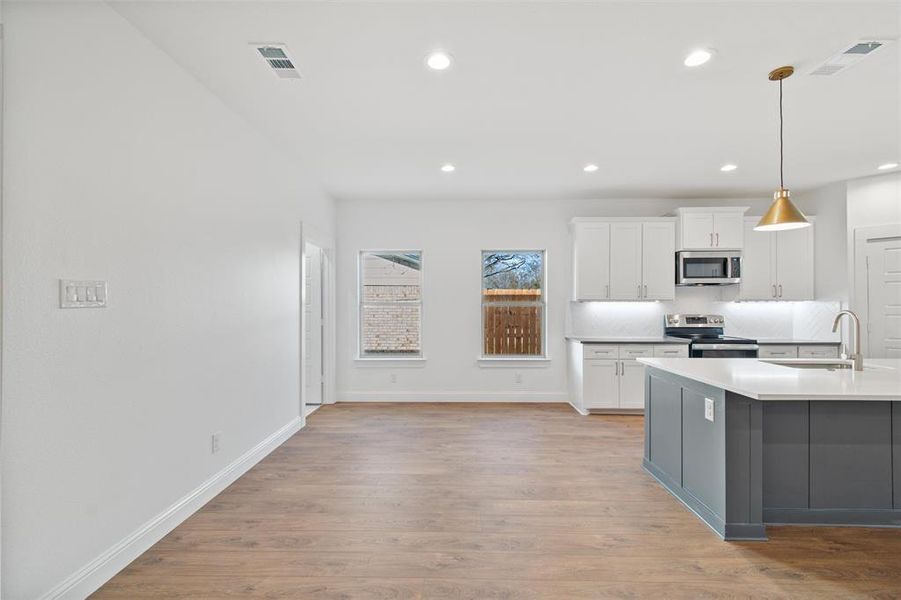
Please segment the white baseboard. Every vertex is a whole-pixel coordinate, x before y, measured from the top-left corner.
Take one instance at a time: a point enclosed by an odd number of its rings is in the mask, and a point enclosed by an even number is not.
[[[83,599],[95,591],[131,562],[204,505],[304,426],[304,418],[297,417],[261,442],[185,496],[44,594],[39,600],[68,600]]]
[[[567,392],[530,392],[526,391],[518,392],[454,391],[377,391],[351,392],[347,391],[337,393],[338,402],[429,402],[498,403],[502,402],[517,403],[565,403],[569,401]]]

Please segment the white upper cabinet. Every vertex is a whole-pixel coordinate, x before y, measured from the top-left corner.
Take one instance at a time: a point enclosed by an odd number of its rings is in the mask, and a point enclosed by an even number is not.
[[[741,250],[743,246],[743,216],[748,207],[712,207],[698,208],[690,207],[677,209],[676,213],[678,218],[677,247],[681,250]]]
[[[743,235],[744,209],[734,211],[714,213],[714,247],[717,249],[732,250],[739,250],[743,248]]]
[[[799,229],[776,232],[775,241],[776,252],[775,271],[777,290],[777,295],[780,300],[813,300],[815,295],[814,288],[814,226]]]
[[[641,298],[643,292],[641,275],[642,257],[642,225],[638,222],[632,222],[622,223],[618,222],[610,224],[610,299],[619,300],[636,300]]]
[[[671,218],[641,219],[586,219],[573,220],[574,299],[582,301],[601,300],[668,300],[674,298],[674,284],[675,220]]]
[[[746,300],[813,300],[815,295],[814,290],[814,225],[801,229],[773,232],[763,232],[753,231],[759,218],[746,218],[744,222],[745,244],[742,259],[742,268],[740,290],[740,298]]]
[[[681,216],[680,220],[681,242],[679,247],[683,249],[709,249],[713,247],[714,239],[714,218],[712,213],[688,213]]]
[[[643,298],[651,300],[674,300],[675,286],[675,227],[673,222],[644,222],[642,226],[642,260]]]
[[[744,248],[742,254],[740,293],[741,299],[775,299],[777,291],[774,274],[775,268],[774,260],[775,248],[773,241],[774,233],[754,231],[757,219],[746,219],[744,225]]]
[[[610,223],[592,222],[590,223],[581,223],[573,229],[574,249],[574,297],[581,300],[604,300],[610,298]]]

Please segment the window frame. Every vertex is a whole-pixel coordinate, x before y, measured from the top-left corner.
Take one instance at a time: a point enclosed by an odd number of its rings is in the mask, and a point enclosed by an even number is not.
[[[420,249],[364,249],[357,252],[357,307],[357,327],[356,356],[355,360],[360,361],[425,361],[423,326],[424,294],[424,277],[425,253]],[[419,253],[420,259],[420,291],[418,303],[419,307],[419,351],[415,353],[374,353],[368,354],[363,351],[363,312],[364,304],[415,304],[416,302],[408,301],[373,303],[365,303],[363,292],[363,257],[367,254],[387,254]]]
[[[478,360],[481,364],[523,362],[543,363],[549,361],[547,339],[548,307],[548,249],[540,248],[501,249],[495,248],[480,249],[479,256],[479,308],[480,322]],[[484,257],[485,253],[538,253],[542,254],[541,299],[537,302],[541,307],[541,353],[536,355],[511,355],[489,354],[484,353],[485,302],[483,293],[484,287]],[[493,302],[488,304],[496,306],[520,306],[537,304],[533,302]]]

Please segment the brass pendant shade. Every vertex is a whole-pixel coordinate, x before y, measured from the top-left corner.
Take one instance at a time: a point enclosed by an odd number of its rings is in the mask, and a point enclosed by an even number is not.
[[[774,201],[754,229],[758,231],[780,231],[808,227],[810,223],[799,209],[791,202],[789,190],[784,187],[783,166],[784,159],[783,148],[783,121],[782,98],[782,80],[792,75],[795,70],[790,66],[784,66],[771,71],[768,77],[770,81],[779,81],[780,151],[780,187],[774,194]]]
[[[780,189],[775,192],[773,202],[754,229],[757,231],[777,231],[801,228],[811,225],[798,208],[791,202],[789,189]]]

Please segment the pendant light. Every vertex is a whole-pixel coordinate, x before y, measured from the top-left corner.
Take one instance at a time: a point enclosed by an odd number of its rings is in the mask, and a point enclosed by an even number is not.
[[[783,165],[784,161],[783,144],[783,103],[782,84],[783,80],[792,75],[794,71],[793,66],[783,66],[770,72],[768,77],[770,81],[779,81],[779,113],[780,125],[779,129],[780,151],[780,187],[774,194],[774,201],[754,229],[756,231],[778,231],[808,227],[810,224],[804,215],[790,200],[790,191],[784,187]]]

